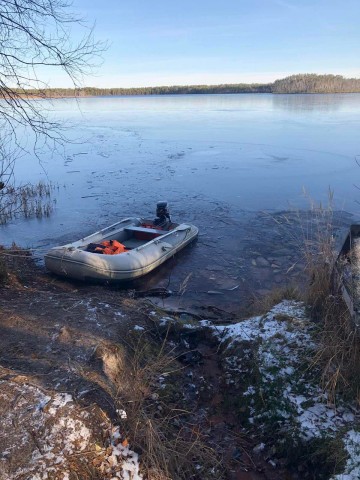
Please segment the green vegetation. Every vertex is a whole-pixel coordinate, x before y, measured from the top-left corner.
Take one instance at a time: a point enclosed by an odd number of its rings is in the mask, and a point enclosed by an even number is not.
[[[25,93],[29,96],[49,98],[66,97],[109,96],[153,95],[200,94],[227,94],[250,93],[272,93],[276,94],[287,93],[360,93],[360,79],[353,78],[349,79],[336,75],[299,74],[287,77],[283,79],[277,80],[273,83],[261,84],[256,83],[252,84],[243,84],[200,85],[178,86],[166,86],[150,87],[128,88],[103,88],[87,87],[78,89],[66,88],[67,89],[60,88],[37,90],[25,90]],[[17,92],[20,95],[24,94],[24,90]]]

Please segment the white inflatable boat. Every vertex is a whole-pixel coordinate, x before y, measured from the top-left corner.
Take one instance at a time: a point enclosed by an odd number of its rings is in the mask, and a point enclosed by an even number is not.
[[[50,249],[45,256],[45,264],[48,270],[56,274],[67,277],[87,281],[95,280],[106,281],[118,281],[135,279],[148,273],[160,265],[196,238],[198,234],[198,228],[188,224],[176,224],[169,222],[168,226],[162,228],[151,221],[140,218],[127,218],[75,242]],[[126,251],[118,254],[100,254],[89,250],[89,246],[100,244],[108,240],[115,240],[119,242],[125,247]]]

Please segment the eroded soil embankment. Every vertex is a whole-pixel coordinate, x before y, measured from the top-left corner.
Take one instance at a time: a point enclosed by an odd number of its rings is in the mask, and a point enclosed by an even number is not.
[[[154,425],[163,425],[166,417],[166,433],[169,437],[168,458],[174,456],[175,446],[181,452],[181,445],[196,445],[183,470],[189,478],[207,478],[251,479],[256,480],[290,478],[282,467],[275,470],[260,456],[254,455],[252,450],[258,440],[246,436],[231,411],[227,410],[224,400],[224,382],[220,381],[222,373],[217,357],[217,345],[213,340],[178,337],[169,338],[160,331],[156,320],[165,314],[143,302],[132,298],[132,292],[119,291],[105,286],[89,286],[53,278],[37,267],[23,251],[7,258],[8,272],[5,283],[1,286],[0,313],[0,354],[2,398],[12,398],[6,392],[6,381],[10,392],[18,384],[16,398],[28,397],[25,390],[32,386],[51,399],[50,406],[57,401],[55,394],[69,395],[79,408],[97,420],[85,426],[91,431],[91,424],[99,426],[88,438],[93,439],[91,445],[67,455],[65,464],[60,467],[51,462],[55,478],[63,478],[66,465],[81,478],[107,478],[115,473],[109,467],[108,474],[101,461],[119,446],[112,444],[111,427],[118,425],[122,433],[121,440],[127,442],[146,459],[148,472],[154,471],[157,459],[147,456],[144,450],[150,446],[140,435],[131,437],[131,432],[137,431],[123,417],[123,409],[139,417],[145,413],[146,424],[150,418]],[[33,440],[27,456],[21,455],[17,445],[12,445],[12,456],[4,455],[1,466],[7,478],[22,479],[30,460],[36,458],[35,451],[49,462],[52,457],[41,442],[46,427],[34,424],[28,434]],[[20,411],[10,402],[6,411],[14,410],[14,438],[20,438],[23,424],[17,420],[24,412],[20,409],[39,408],[22,402],[18,404]],[[164,389],[162,372],[168,375],[166,383],[173,387]],[[9,439],[10,432],[3,430],[0,437]],[[176,461],[180,464],[187,455],[179,454]],[[59,450],[66,448],[60,442],[56,445]],[[137,411],[132,408],[135,403],[142,408]],[[164,354],[169,360],[158,362]],[[182,431],[183,438],[173,437]],[[75,416],[73,422],[84,420]],[[25,386],[23,394],[19,385]],[[4,451],[9,453],[9,443]],[[189,351],[189,342],[194,344]]]

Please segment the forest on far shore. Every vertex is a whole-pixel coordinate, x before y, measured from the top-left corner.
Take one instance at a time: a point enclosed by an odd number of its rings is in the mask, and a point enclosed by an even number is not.
[[[297,74],[266,84],[246,84],[242,83],[238,84],[204,85],[172,86],[147,87],[127,88],[104,88],[86,87],[77,89],[67,88],[52,88],[40,90],[17,90],[18,96],[31,96],[52,98],[61,97],[113,96],[126,95],[155,95],[178,94],[221,94],[254,93],[293,94],[303,93],[306,94],[318,93],[322,94],[331,93],[360,93],[360,79],[354,78],[345,78],[340,75]]]

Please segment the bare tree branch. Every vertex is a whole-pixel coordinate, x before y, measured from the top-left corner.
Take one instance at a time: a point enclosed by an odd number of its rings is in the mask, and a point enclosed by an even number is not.
[[[93,72],[94,67],[100,66],[101,56],[107,44],[94,41],[93,28],[88,27],[82,18],[76,16],[71,10],[71,2],[67,0],[0,0],[0,214],[6,202],[6,195],[14,179],[14,167],[24,151],[29,151],[29,146],[24,143],[25,132],[32,132],[33,141],[30,149],[39,157],[41,150],[46,146],[52,149],[62,146],[67,141],[60,123],[50,119],[49,108],[44,104],[45,91],[49,86],[44,78],[44,71],[64,72],[71,81],[74,88],[80,88],[83,78]],[[83,32],[82,38],[78,38],[79,31]]]

